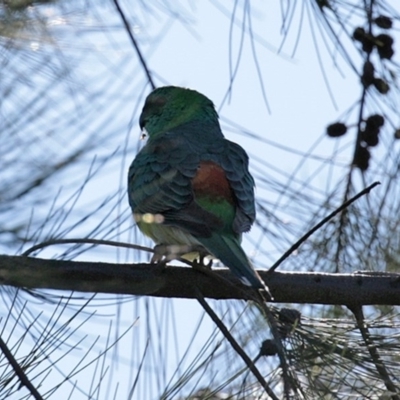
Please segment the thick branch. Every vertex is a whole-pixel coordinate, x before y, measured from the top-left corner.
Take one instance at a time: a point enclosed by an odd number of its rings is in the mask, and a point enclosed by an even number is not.
[[[196,299],[195,285],[199,288],[205,297],[217,299],[249,299],[255,295],[252,291],[245,288],[225,269],[218,269],[212,272],[227,282],[221,285],[221,279],[213,279],[212,275],[187,267],[177,267],[169,266],[162,270],[158,265],[140,264],[115,264],[96,262],[85,262],[53,260],[16,256],[0,255],[0,284],[28,288],[42,288],[86,292],[96,292]],[[276,272],[258,271],[270,289],[276,302],[354,305],[382,304],[389,305],[400,305],[400,274],[367,273],[341,274]]]

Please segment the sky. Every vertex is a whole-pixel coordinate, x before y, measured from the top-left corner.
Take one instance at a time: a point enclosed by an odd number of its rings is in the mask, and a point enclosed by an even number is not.
[[[354,120],[355,110],[347,112],[361,98],[358,78],[333,45],[329,47],[333,55],[328,54],[324,42],[326,36],[310,16],[310,7],[295,6],[290,23],[283,23],[282,11],[289,2],[269,2],[268,7],[261,1],[240,1],[230,4],[236,14],[233,22],[226,2],[161,2],[153,5],[122,3],[144,56],[157,85],[170,84],[192,88],[206,94],[216,105],[226,137],[242,145],[249,154],[251,170],[256,178],[258,199],[287,226],[304,233],[320,208],[311,203],[307,208],[296,204],[296,197],[282,195],[282,187],[301,188],[301,182],[307,182],[321,198],[337,186],[341,171],[350,164],[355,130],[350,131],[343,141],[335,141],[325,135],[326,125],[341,119]],[[45,28],[54,36],[54,41],[47,40],[41,29],[17,42],[41,68],[40,73],[24,86],[2,109],[9,121],[21,103],[26,105],[33,122],[18,137],[38,137],[24,157],[27,164],[38,166],[86,143],[98,145],[80,165],[51,182],[49,194],[59,193],[53,207],[69,217],[65,220],[61,217],[38,234],[36,241],[51,237],[89,237],[115,239],[150,245],[133,227],[124,191],[128,166],[141,145],[138,115],[150,87],[145,85],[145,74],[111,2],[89,7],[74,3],[42,8],[32,7],[29,13],[43,17]],[[179,364],[184,352],[190,348],[185,363],[194,358],[214,332],[214,326],[194,300],[187,301],[119,298],[98,294],[85,310],[97,313],[72,339],[85,338],[72,356],[59,364],[71,369],[98,334],[99,339],[90,355],[98,354],[108,339],[118,337],[124,329],[135,325],[109,355],[110,368],[102,370],[107,375],[102,388],[89,389],[101,398],[111,398],[118,380],[120,393],[127,393],[134,383],[137,371],[143,368],[131,399],[155,399],[170,380],[174,382],[179,377],[170,373],[177,368],[183,373],[185,366]],[[290,245],[296,236],[288,232],[278,238],[272,221],[261,214],[259,223],[244,241],[244,247],[259,267],[269,267]],[[149,255],[105,249],[92,249],[67,253],[64,246],[44,250],[38,256],[117,262],[147,260]],[[54,85],[44,99],[55,106],[38,113],[42,98],[33,99],[51,79],[55,65],[65,67],[66,85]],[[224,373],[227,363],[223,356],[216,356],[215,364],[210,363],[198,386]],[[240,301],[233,306],[212,302],[226,321],[235,322],[244,306]],[[49,211],[50,199],[19,215],[22,221],[31,213],[33,221],[40,221]],[[42,318],[50,318],[54,308],[38,300],[30,304],[34,312],[44,311]],[[237,323],[237,330],[254,320],[256,313],[249,307],[248,314]],[[39,55],[59,54],[47,65]],[[361,59],[351,49],[356,68],[361,69]],[[213,339],[211,348],[224,349],[225,344]],[[58,311],[65,319],[77,308]],[[229,368],[240,370],[241,365],[231,360]],[[68,398],[69,391],[61,389],[59,398]],[[81,221],[87,210],[100,209]],[[84,321],[85,314],[78,317],[70,326]],[[77,390],[73,399],[88,398]],[[253,356],[257,355],[257,346],[249,344]],[[284,268],[296,268],[296,261],[289,262]],[[340,197],[333,197],[333,205],[340,206]],[[101,367],[95,363],[91,365],[100,375]],[[105,218],[107,227],[97,227]],[[315,156],[305,160],[303,156],[309,153]],[[26,210],[26,205],[22,202],[16,206]],[[170,7],[169,12],[162,12],[163,7]],[[359,18],[349,13],[349,20]],[[191,380],[186,387],[186,394],[192,384]],[[170,9],[180,16],[175,19]],[[76,300],[77,307],[85,300]],[[295,210],[294,215],[284,209]],[[87,182],[81,193],[82,182]],[[68,345],[59,348],[65,352]],[[86,371],[89,378],[93,370]]]

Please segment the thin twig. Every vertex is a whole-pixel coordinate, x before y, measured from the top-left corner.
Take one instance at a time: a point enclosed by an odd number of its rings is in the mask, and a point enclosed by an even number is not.
[[[14,371],[18,377],[22,385],[24,385],[29,391],[36,400],[43,400],[43,398],[37,390],[33,385],[19,364],[14,357],[6,344],[0,336],[0,348],[3,353],[12,367]]]
[[[31,247],[21,254],[23,256],[27,256],[35,251],[52,245],[63,244],[90,244],[105,245],[117,247],[128,248],[145,251],[149,252],[154,253],[153,249],[146,247],[132,244],[128,243],[114,241],[84,238],[70,238],[68,239],[57,239],[45,241]]]
[[[350,192],[352,185],[352,180],[356,155],[360,145],[362,136],[362,127],[364,111],[366,105],[367,91],[368,90],[366,85],[362,83],[362,92],[360,100],[360,105],[357,124],[357,133],[353,153],[353,157],[347,177],[347,181],[345,190],[344,195],[344,201],[347,201],[348,196]],[[342,213],[339,220],[338,234],[338,238],[336,252],[335,256],[336,264],[336,272],[339,272],[339,257],[343,247],[341,239],[344,231],[345,223],[346,213]],[[368,33],[371,37],[372,33],[372,16],[373,0],[370,1],[370,8],[367,4],[368,1],[364,0],[364,4],[368,23]],[[366,52],[366,56],[365,63],[370,61],[371,52]],[[362,73],[358,74],[361,80]]]
[[[119,4],[118,0],[114,0],[114,3],[119,14],[123,22],[129,37],[134,47],[139,58],[141,64],[144,70],[148,80],[153,90],[156,88],[150,71],[148,67],[136,40],[133,34],[129,23],[126,18],[124,13]]]
[[[286,399],[290,399],[290,390],[295,388],[295,380],[291,376],[289,371],[289,367],[287,362],[281,338],[281,334],[279,332],[275,317],[266,303],[262,293],[258,292],[259,297],[257,303],[260,307],[269,325],[274,339],[274,343],[276,346],[277,352],[279,359],[282,372],[283,383],[284,391]]]
[[[310,236],[318,230],[326,223],[339,213],[350,205],[364,195],[368,193],[376,186],[380,184],[380,182],[375,182],[344,203],[338,208],[322,220],[303,236],[282,255],[274,264],[268,271],[269,273],[274,271],[289,255],[299,248],[301,244],[305,242]]]
[[[268,395],[274,400],[280,400],[265,380],[258,369],[242,348],[230,333],[224,324],[208,304],[205,300],[202,294],[198,288],[194,288],[196,292],[198,301],[213,321],[218,327],[223,335],[229,342],[233,348],[239,355],[257,379]]]
[[[388,372],[381,358],[375,345],[374,345],[370,335],[368,327],[365,323],[365,319],[363,313],[362,306],[352,306],[348,307],[354,315],[356,319],[358,329],[361,333],[363,339],[378,373],[379,374],[387,389],[391,394],[391,398],[394,400],[400,400],[399,391],[396,387],[392,381]]]
[[[343,249],[343,232],[345,225],[346,219],[348,214],[347,213],[348,210],[344,209],[339,218],[337,232],[337,237],[338,239],[336,244],[335,261],[335,271],[333,272],[339,273],[339,263],[340,265],[339,258],[341,253]],[[347,201],[351,186],[352,180],[352,167],[347,177],[347,181],[343,199]]]

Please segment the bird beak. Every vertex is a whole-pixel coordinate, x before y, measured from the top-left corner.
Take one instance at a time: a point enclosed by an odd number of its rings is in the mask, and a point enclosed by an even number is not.
[[[148,133],[146,129],[147,128],[143,128],[141,131],[141,133],[140,140],[144,140],[148,137]]]

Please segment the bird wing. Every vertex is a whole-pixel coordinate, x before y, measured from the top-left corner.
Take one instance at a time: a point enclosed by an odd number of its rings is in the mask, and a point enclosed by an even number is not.
[[[191,182],[197,171],[200,161],[200,154],[192,149],[183,135],[172,134],[165,134],[160,138],[150,140],[147,144],[139,153],[131,165],[128,176],[128,187],[129,201],[134,214],[161,214],[163,218],[163,223],[184,229],[195,236],[210,237],[212,232],[222,227],[222,221],[216,216],[203,208],[195,202]]]
[[[229,185],[233,200],[234,216],[230,227],[225,227],[238,235],[249,230],[255,218],[254,193],[254,181],[248,170],[248,157],[245,151],[237,144],[222,137],[217,137],[211,128],[199,131],[197,126],[186,125],[165,134],[161,138],[150,139],[147,144],[139,153],[131,165],[129,172],[129,200],[134,213],[142,214],[147,213],[162,214],[165,224],[177,226],[185,229],[195,236],[210,237],[212,232],[224,228],[224,215],[219,215],[214,208],[209,210],[206,204],[197,202],[193,188],[193,181],[197,174],[201,172],[200,163],[209,161],[222,168]]]
[[[255,218],[254,197],[254,182],[248,170],[248,157],[244,150],[238,145],[225,139],[205,138],[198,135],[203,140],[195,140],[192,135],[186,137],[187,130],[168,133],[159,138],[151,138],[134,160],[129,170],[128,189],[130,204],[135,214],[162,214],[164,224],[180,228],[192,235],[213,255],[218,258],[227,266],[245,283],[257,288],[264,288],[262,281],[256,273],[240,245],[241,233],[249,230]]]
[[[249,161],[247,154],[242,147],[235,143],[228,140],[224,139],[224,144],[225,150],[216,161],[224,169],[225,173],[235,197],[236,211],[235,217],[233,223],[233,229],[236,233],[240,233],[249,231],[255,219],[254,185],[254,181],[249,171],[248,166]]]

